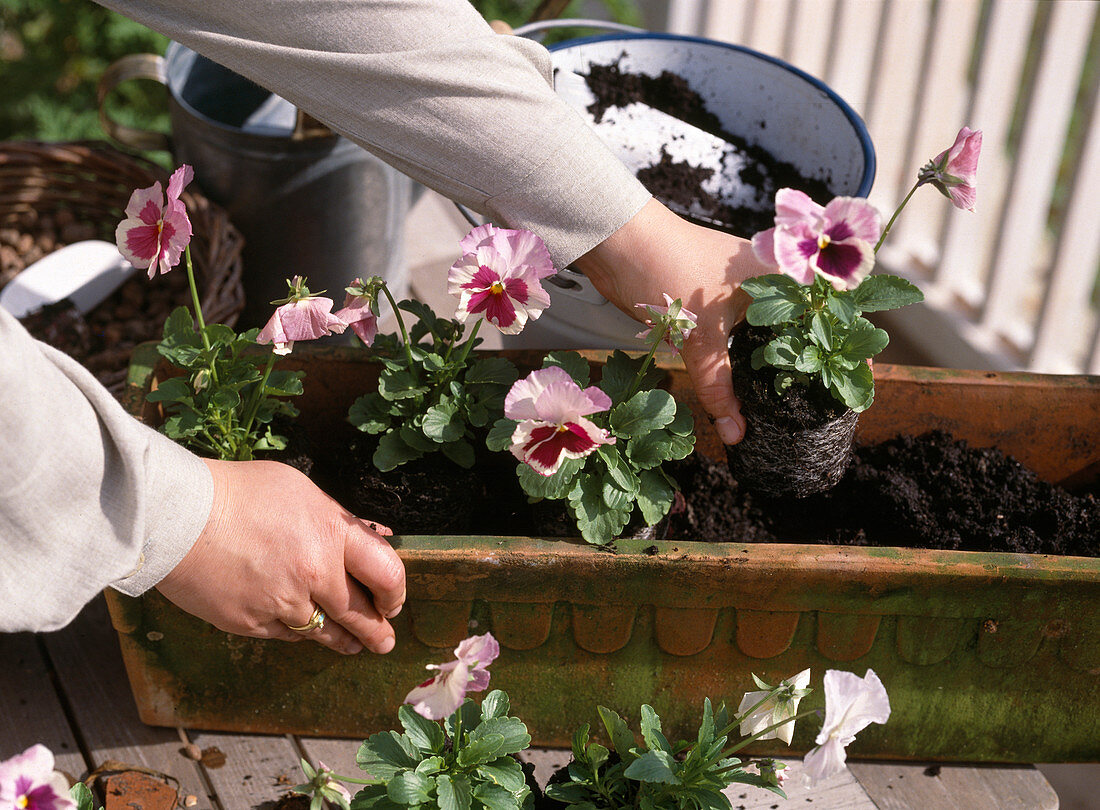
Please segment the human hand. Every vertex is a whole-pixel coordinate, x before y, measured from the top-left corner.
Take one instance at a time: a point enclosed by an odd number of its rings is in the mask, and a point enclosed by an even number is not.
[[[713,419],[719,436],[727,444],[739,443],[745,432],[745,421],[732,385],[728,346],[728,332],[742,319],[751,299],[739,289],[741,281],[771,271],[756,260],[748,240],[693,224],[675,215],[653,198],[629,222],[576,262],[602,295],[632,317],[640,317],[634,304],[661,302],[663,292],[682,300],[684,306],[698,316],[697,325],[680,352],[701,404]]]
[[[206,460],[214,481],[214,503],[205,528],[189,553],[156,587],[176,605],[226,631],[240,635],[296,641],[311,639],[344,654],[356,654],[365,647],[377,653],[388,653],[395,644],[394,632],[387,619],[397,615],[405,599],[405,577],[402,562],[383,536],[391,533],[390,529],[363,521],[346,511],[293,467],[270,461],[234,462]],[[323,627],[309,632],[293,632],[287,625],[306,625],[316,604],[327,615]]]

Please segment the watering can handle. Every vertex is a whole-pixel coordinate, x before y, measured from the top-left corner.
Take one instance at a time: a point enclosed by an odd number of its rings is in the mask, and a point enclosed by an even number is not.
[[[571,28],[589,28],[597,30],[627,33],[646,33],[645,29],[617,22],[594,19],[547,19],[526,23],[514,29],[513,33],[518,36],[524,36],[531,39],[535,39],[546,31],[554,29]]]
[[[97,86],[97,99],[99,122],[109,138],[129,148],[140,150],[170,150],[171,142],[167,134],[132,127],[118,123],[109,117],[105,108],[105,99],[120,84],[133,79],[150,79],[167,86],[167,74],[165,59],[158,55],[145,53],[125,55],[111,64],[104,72]]]

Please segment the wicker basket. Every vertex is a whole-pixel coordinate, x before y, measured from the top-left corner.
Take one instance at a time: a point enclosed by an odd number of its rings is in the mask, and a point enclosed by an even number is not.
[[[35,247],[25,235],[22,244],[34,253],[28,259],[77,239],[96,238],[113,242],[116,225],[125,217],[124,210],[132,191],[160,181],[166,188],[168,173],[153,163],[124,154],[102,142],[57,143],[0,142],[0,228],[9,236],[38,233]],[[192,303],[183,273],[172,273],[149,280],[139,272],[87,317],[87,352],[72,352],[115,394],[122,392],[131,350],[137,343],[159,338],[164,321],[149,317],[149,312]],[[244,304],[241,276],[242,238],[222,209],[192,190],[182,194],[194,230],[191,252],[206,322],[233,325]],[[0,289],[19,267],[0,266]],[[133,311],[136,316],[123,321],[125,311]]]

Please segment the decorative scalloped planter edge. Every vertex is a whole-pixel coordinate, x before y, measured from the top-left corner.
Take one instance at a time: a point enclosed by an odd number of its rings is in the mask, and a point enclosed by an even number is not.
[[[152,592],[136,600],[108,591],[108,601],[142,719],[154,725],[358,737],[393,726],[399,700],[424,675],[423,664],[440,660],[467,634],[491,629],[504,648],[492,671],[493,684],[507,690],[538,745],[566,746],[579,723],[594,723],[597,703],[634,717],[643,701],[655,706],[670,737],[687,736],[698,721],[704,695],[737,705],[752,673],[774,680],[811,666],[819,692],[825,668],[876,669],[891,694],[891,722],[865,730],[851,751],[857,756],[1018,762],[1100,760],[1100,560],[1036,555],[769,544],[620,541],[614,554],[576,542],[527,538],[408,536],[394,539],[407,568],[410,601],[395,622],[399,643],[390,655],[344,658],[310,643],[293,645],[233,637],[185,614]],[[1100,378],[987,373],[879,366],[878,402],[861,417],[858,442],[941,427],[975,444],[999,446],[1051,481],[1095,476],[1100,450]],[[307,370],[301,421],[318,436],[337,441],[348,405],[376,374],[352,349],[296,350],[287,365]],[[151,379],[156,353],[144,346],[135,356],[131,376],[131,412],[141,413],[141,395]],[[791,748],[761,746],[760,751],[786,752],[811,746],[818,724],[803,722]],[[670,366],[670,388],[695,405],[682,368]],[[699,448],[715,458],[722,450],[702,419]]]

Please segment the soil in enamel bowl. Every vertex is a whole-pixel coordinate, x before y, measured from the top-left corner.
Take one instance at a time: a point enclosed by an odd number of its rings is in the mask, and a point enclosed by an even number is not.
[[[597,125],[609,109],[642,103],[729,142],[732,148],[726,157],[737,159],[741,166],[737,174],[738,182],[752,191],[751,196],[757,203],[732,205],[704,189],[703,184],[714,174],[713,169],[675,160],[665,152],[660,161],[639,171],[636,176],[654,196],[688,218],[693,216],[686,211],[694,203],[705,212],[702,223],[746,238],[773,225],[775,191],[784,187],[800,189],[822,205],[835,195],[830,191],[831,177],[808,177],[791,164],[776,158],[767,150],[725,129],[717,116],[710,111],[701,95],[681,76],[667,70],[655,77],[622,70],[622,57],[609,64],[591,64],[584,79],[597,100],[588,109]],[[723,197],[731,190],[723,188]]]

